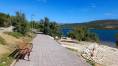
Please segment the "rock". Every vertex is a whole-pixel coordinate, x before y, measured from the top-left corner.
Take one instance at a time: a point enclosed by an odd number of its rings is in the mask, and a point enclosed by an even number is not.
[[[102,45],[92,45],[94,44],[91,45],[86,48],[84,49],[86,50],[83,50],[82,56],[86,58],[86,59],[93,60],[98,63],[106,66],[118,66],[118,62],[117,64],[118,61],[117,57],[118,59],[118,49],[106,46]],[[93,54],[93,56],[90,55]],[[94,52],[93,50],[94,48]]]
[[[83,50],[83,54],[85,54],[90,57],[91,57],[91,58],[96,56],[97,50],[98,45],[97,44],[94,44],[90,45]]]
[[[98,66],[118,66],[118,49],[116,48],[109,47],[104,45],[100,45],[96,43],[88,42],[81,42],[75,43],[65,42],[61,42],[61,45],[65,45],[66,47],[77,48],[78,50],[78,54],[83,56],[85,58],[93,61],[99,64]]]

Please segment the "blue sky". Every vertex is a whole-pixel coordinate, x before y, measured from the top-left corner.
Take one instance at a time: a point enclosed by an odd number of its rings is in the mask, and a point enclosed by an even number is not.
[[[33,17],[34,20],[39,20],[44,17],[46,16],[50,18],[50,20],[56,21],[60,23],[74,23],[85,22],[93,20],[106,19],[118,19],[118,0],[0,0],[0,12],[3,12],[8,13],[12,15],[14,15],[16,11],[20,11],[26,14],[27,19],[30,20],[31,20],[31,15],[35,15]]]

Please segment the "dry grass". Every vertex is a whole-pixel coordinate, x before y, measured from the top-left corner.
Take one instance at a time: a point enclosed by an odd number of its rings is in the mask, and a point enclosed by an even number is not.
[[[5,39],[6,43],[9,44],[15,44],[20,41],[23,41],[21,40],[20,40],[14,37],[7,34],[1,33],[0,32],[0,36],[4,39]]]
[[[3,45],[0,45],[0,57],[5,54],[10,53],[10,50],[8,49],[9,48]]]
[[[27,47],[31,44],[28,44],[29,41],[31,41],[31,36],[22,37],[18,38],[8,34],[4,33],[0,33],[0,37],[4,40],[5,44],[1,44],[4,42],[1,42],[0,47],[0,66],[9,66],[9,63],[10,65],[13,59],[8,57],[8,55],[18,47],[22,49],[23,48]],[[3,62],[7,62],[5,64],[1,63]],[[5,55],[6,55],[6,56],[5,57]]]
[[[11,49],[12,50],[13,50],[18,47],[21,48],[22,48],[27,44],[27,40],[22,38],[20,39],[14,37],[10,35],[4,33],[0,33],[0,37],[1,37],[5,40],[6,44],[7,45],[4,45],[0,44],[0,56],[3,54],[9,53]]]

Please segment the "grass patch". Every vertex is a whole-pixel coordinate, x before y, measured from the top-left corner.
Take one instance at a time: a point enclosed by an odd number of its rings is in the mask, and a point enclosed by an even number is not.
[[[32,41],[32,39],[37,35],[35,34],[30,32],[26,34],[25,37],[28,41],[28,42]]]
[[[11,62],[12,64],[13,59],[9,57],[8,58],[8,54],[5,54],[4,56],[0,58],[0,66],[10,66]]]
[[[96,66],[94,61],[88,60],[87,58],[86,62],[87,62],[92,66]]]
[[[0,44],[5,45],[6,43],[6,42],[0,35]]]
[[[23,36],[21,33],[17,32],[6,32],[6,34],[13,36],[17,38],[19,38]]]

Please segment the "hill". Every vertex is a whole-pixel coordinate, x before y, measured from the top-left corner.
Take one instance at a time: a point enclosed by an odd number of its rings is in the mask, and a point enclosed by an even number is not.
[[[92,21],[83,23],[77,23],[67,24],[63,24],[62,27],[65,28],[71,28],[77,26],[87,26],[89,28],[102,29],[118,29],[118,20],[94,20],[96,21]]]

